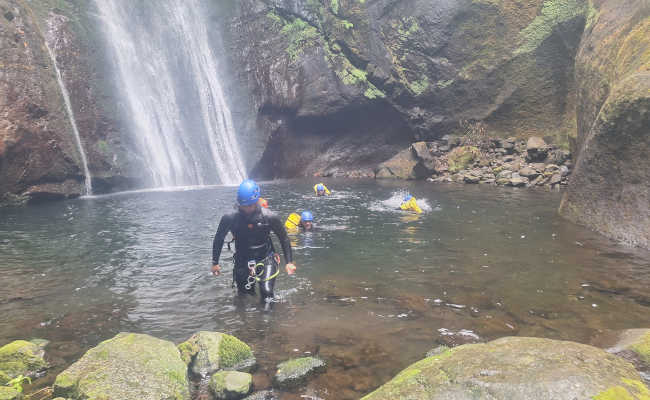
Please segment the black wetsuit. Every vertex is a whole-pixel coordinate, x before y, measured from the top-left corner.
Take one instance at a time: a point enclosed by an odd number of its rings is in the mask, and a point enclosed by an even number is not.
[[[258,207],[250,216],[238,211],[225,215],[221,219],[213,243],[213,265],[218,264],[225,238],[228,232],[232,232],[235,239],[234,274],[234,279],[240,292],[255,293],[255,285],[245,288],[250,274],[248,266],[249,261],[254,260],[256,264],[264,264],[256,266],[256,274],[258,274],[262,300],[273,297],[275,276],[279,268],[279,263],[275,260],[273,244],[269,232],[274,232],[279,238],[287,264],[293,262],[290,242],[284,226],[279,217],[266,208]]]

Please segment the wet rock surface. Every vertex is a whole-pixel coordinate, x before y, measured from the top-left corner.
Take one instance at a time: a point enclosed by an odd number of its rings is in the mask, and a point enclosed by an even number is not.
[[[316,374],[324,372],[326,369],[326,365],[324,361],[318,358],[312,357],[304,357],[289,360],[278,365],[276,373],[274,377],[274,385],[280,388],[290,388],[297,387],[307,382],[309,378]]]
[[[250,374],[236,371],[222,371],[216,373],[211,377],[209,386],[211,392],[217,400],[238,400],[243,398],[252,391],[252,377]]]
[[[244,370],[249,371],[255,364],[255,360],[252,351],[248,345],[233,336],[217,332],[213,332],[201,331],[192,336],[192,337],[178,346],[183,360],[194,374],[200,376],[208,376],[217,371],[223,369]]]
[[[173,343],[146,335],[130,333],[121,333],[113,338],[105,341],[86,352],[83,357],[57,376],[54,386],[54,395],[72,399],[99,398],[121,400],[132,400],[160,399],[189,400],[190,396],[186,365],[181,359],[179,351]]]
[[[577,135],[575,142],[577,160],[570,188],[565,195],[560,209],[561,214],[573,221],[587,226],[609,237],[635,245],[650,248],[650,160],[647,155],[650,144],[650,79],[648,72],[650,65],[650,19],[646,2],[634,0],[626,0],[621,2],[605,1],[598,5],[597,13],[582,41],[576,61],[576,74],[579,93]]]
[[[416,399],[508,399],[512,398],[585,400],[595,398],[643,398],[649,391],[632,365],[620,358],[594,347],[575,343],[545,339],[514,337],[507,337],[483,344],[464,345],[424,359],[412,365],[398,374],[395,378],[364,398],[366,400],[411,398]]]
[[[48,342],[39,340],[30,341],[18,340],[0,347],[0,386],[19,376],[33,377],[38,373],[48,368],[49,364],[44,358],[45,354],[44,349]]]

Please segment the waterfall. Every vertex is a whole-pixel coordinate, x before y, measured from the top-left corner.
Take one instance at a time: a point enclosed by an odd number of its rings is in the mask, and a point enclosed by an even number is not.
[[[135,138],[154,187],[224,183],[228,184],[237,183],[245,177],[245,169],[241,158],[231,115],[220,80],[220,72],[215,49],[220,45],[209,28],[204,0],[158,0],[154,2],[115,0],[96,0],[106,39],[115,63],[118,86],[125,103],[132,133]]]
[[[67,89],[66,88],[59,68],[57,63],[55,54],[47,42],[47,39],[44,42],[52,63],[54,69],[58,84],[60,88],[64,102],[68,118],[71,125],[77,147],[81,158],[84,175],[85,195],[92,195],[92,186],[91,175],[89,170],[87,158],[81,140],[79,132]]]

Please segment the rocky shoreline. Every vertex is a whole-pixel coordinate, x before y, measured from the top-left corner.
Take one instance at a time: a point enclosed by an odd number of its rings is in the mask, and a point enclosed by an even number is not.
[[[479,139],[446,135],[438,141],[417,142],[387,161],[379,165],[375,171],[375,179],[425,179],[430,182],[451,182],[473,184],[485,184],[518,187],[544,187],[555,189],[568,185],[573,164],[570,152],[555,145],[546,143],[541,137],[532,137],[528,139],[486,137]]]
[[[505,337],[485,343],[467,344],[451,348],[442,346],[426,354],[426,358],[413,364],[363,399],[513,399],[563,399],[580,400],[647,399],[650,394],[647,383],[650,378],[650,329],[632,329],[618,332],[615,341],[606,351],[593,346],[566,341],[525,337]],[[179,345],[145,334],[121,333],[89,350],[78,360],[57,376],[52,388],[39,391],[38,399],[70,400],[93,399],[116,400],[160,400],[165,399],[188,400],[192,398],[223,400],[272,400],[280,398],[274,390],[294,390],[304,387],[312,376],[326,371],[326,361],[315,357],[294,358],[277,365],[272,387],[254,393],[254,379],[250,373],[257,363],[250,347],[235,337],[223,333],[202,331]],[[26,341],[18,340],[0,347],[0,400],[23,400],[22,382],[14,383],[26,376],[37,380],[48,367],[47,341],[39,340]],[[191,389],[198,380],[199,392]]]

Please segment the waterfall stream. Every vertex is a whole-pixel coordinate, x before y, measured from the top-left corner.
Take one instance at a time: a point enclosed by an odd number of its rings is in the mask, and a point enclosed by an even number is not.
[[[124,101],[130,128],[154,188],[187,185],[228,184],[237,183],[245,177],[245,169],[240,155],[232,119],[220,79],[222,75],[218,65],[219,43],[215,33],[209,29],[206,7],[202,0],[164,0],[153,2],[129,2],[118,0],[97,0],[97,5],[108,45],[115,63],[118,86]]]
[[[80,135],[70,100],[69,95],[64,83],[61,72],[57,64],[56,57],[53,51],[46,41],[44,41],[45,45],[53,66],[58,84],[60,88],[66,109],[67,115],[73,131],[76,143],[81,159],[84,176],[85,195],[92,195],[92,182],[87,159],[81,140]]]

